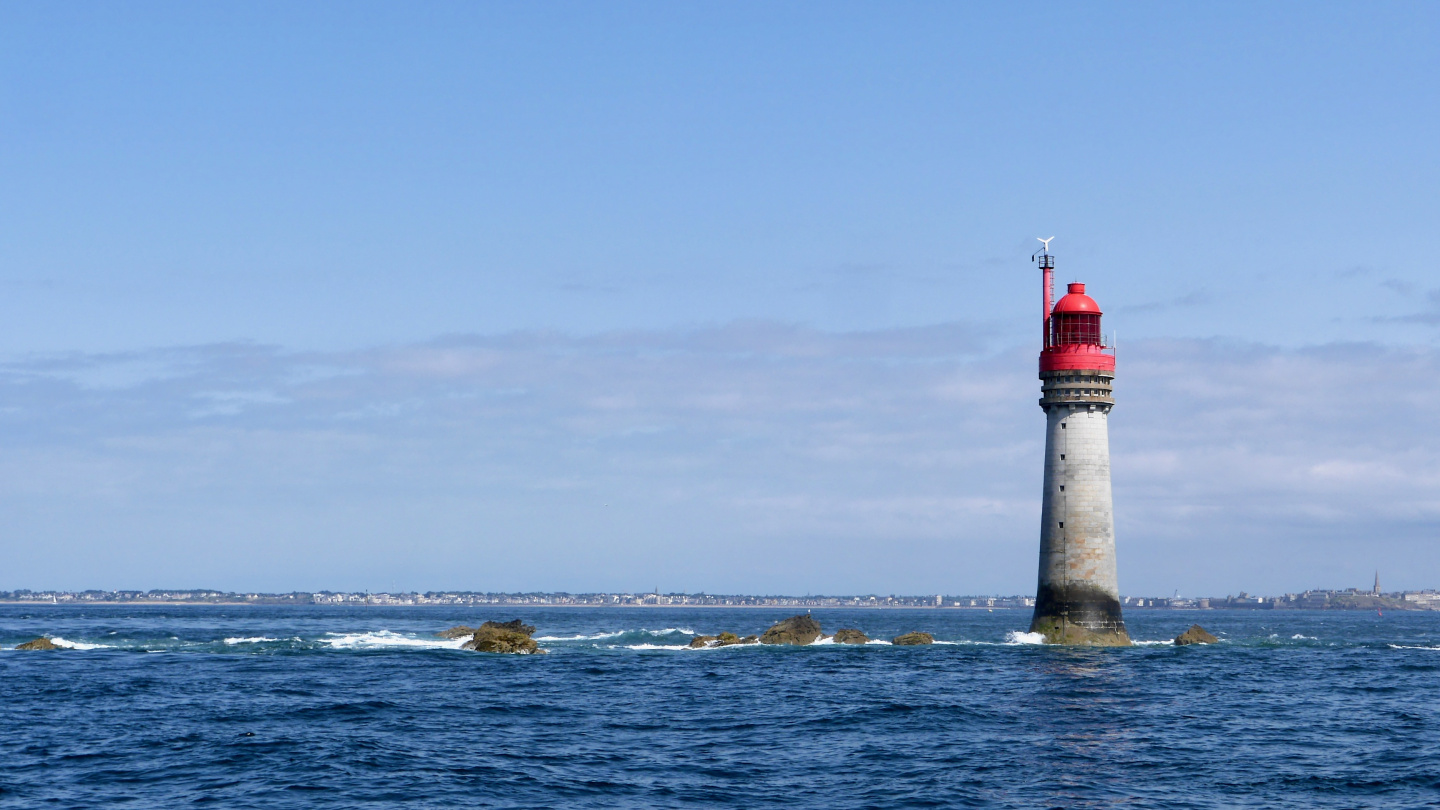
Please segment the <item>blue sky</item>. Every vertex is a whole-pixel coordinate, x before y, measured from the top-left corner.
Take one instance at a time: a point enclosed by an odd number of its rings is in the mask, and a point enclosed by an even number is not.
[[[1020,593],[1033,585],[1043,417],[1034,405],[1035,236],[1054,236],[1060,280],[1086,280],[1122,341],[1113,439],[1122,590],[1133,593],[1268,591],[1365,584],[1376,566],[1393,587],[1440,586],[1440,467],[1427,411],[1437,391],[1440,282],[1430,267],[1439,219],[1440,13],[1433,5],[870,4],[225,5],[144,4],[0,8],[0,436],[0,501],[10,516],[0,587],[503,588]]]

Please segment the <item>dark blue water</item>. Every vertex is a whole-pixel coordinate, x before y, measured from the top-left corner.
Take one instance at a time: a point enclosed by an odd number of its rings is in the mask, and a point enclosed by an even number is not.
[[[0,807],[172,807],[209,802],[222,807],[744,807],[831,808],[968,807],[1440,807],[1440,614],[1309,612],[1133,612],[1126,618],[1136,639],[1163,640],[1198,620],[1224,640],[1206,648],[1153,644],[1118,650],[1067,650],[1006,641],[1029,620],[1025,612],[827,610],[814,613],[828,631],[854,626],[882,639],[916,628],[953,643],[931,646],[681,649],[691,631],[757,633],[790,610],[562,609],[463,611],[447,609],[44,607],[0,606]],[[535,624],[548,656],[503,656],[463,652],[429,634],[453,624],[517,617]],[[13,645],[45,633],[88,648],[49,653],[12,651]]]

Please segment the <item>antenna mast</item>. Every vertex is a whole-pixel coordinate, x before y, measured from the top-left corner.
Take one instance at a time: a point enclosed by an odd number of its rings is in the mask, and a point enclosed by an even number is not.
[[[1043,273],[1042,279],[1043,289],[1042,337],[1042,348],[1049,348],[1052,342],[1051,327],[1051,317],[1054,301],[1053,274],[1054,258],[1048,253],[1048,245],[1055,237],[1037,238],[1042,244],[1042,248],[1032,255],[1032,261],[1038,261]]]

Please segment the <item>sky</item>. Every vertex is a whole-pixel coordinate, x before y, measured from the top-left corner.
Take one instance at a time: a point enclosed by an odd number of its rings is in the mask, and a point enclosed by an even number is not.
[[[1035,376],[1040,289],[1031,251],[1052,234],[1059,281],[1085,280],[1119,343],[1112,453],[1121,592],[1135,595],[1273,593],[1324,587],[1440,587],[1440,442],[1429,412],[1440,391],[1440,283],[1429,256],[1440,234],[1440,8],[1432,4],[851,3],[221,4],[143,3],[0,6],[0,510],[0,588],[438,589],[794,593],[1028,593],[1035,581],[1044,423]]]

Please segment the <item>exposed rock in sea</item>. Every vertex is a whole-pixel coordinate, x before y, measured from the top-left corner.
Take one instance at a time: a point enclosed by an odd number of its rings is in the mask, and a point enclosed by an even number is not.
[[[28,642],[23,643],[16,646],[15,650],[57,650],[63,648],[56,645],[49,639],[44,637],[40,637]]]
[[[462,625],[458,625],[451,628],[439,632],[435,634],[436,636],[449,639],[454,639],[469,636],[473,636],[477,628],[474,628]]]
[[[1197,644],[1210,644],[1217,643],[1219,639],[1205,630],[1197,624],[1195,624],[1177,637],[1173,642],[1178,646]]]
[[[904,646],[913,645],[926,645],[933,644],[934,640],[931,634],[917,631],[903,634],[892,639],[892,644]]]
[[[856,629],[840,629],[835,634],[833,638],[834,643],[841,644],[865,644],[870,640],[868,636],[862,632]]]
[[[698,635],[693,638],[689,645],[692,648],[717,647],[758,643],[758,638],[753,635],[742,637],[730,632],[723,632],[716,636]]]
[[[822,630],[820,624],[808,614],[792,617],[775,624],[762,635],[759,640],[761,644],[777,644],[808,645],[822,637]]]
[[[475,631],[471,639],[462,645],[462,649],[486,652],[527,654],[541,652],[531,636],[535,631],[535,627],[523,624],[519,619],[510,622],[500,623],[488,621]]]
[[[531,637],[537,629],[533,626],[527,625],[518,619],[509,622],[501,623],[490,621],[484,623],[481,628],[489,627],[514,632],[518,632]]]

